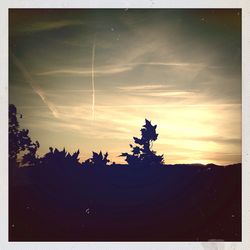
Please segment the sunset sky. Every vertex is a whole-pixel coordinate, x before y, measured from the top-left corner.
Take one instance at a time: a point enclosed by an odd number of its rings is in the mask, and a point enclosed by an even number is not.
[[[20,121],[21,127],[29,129],[31,138],[39,141],[41,146],[38,152],[40,156],[49,151],[50,146],[73,152],[79,149],[82,161],[90,157],[93,151],[108,151],[110,160],[119,163],[125,162],[118,155],[122,152],[128,152],[134,136],[139,136],[145,117],[157,125],[158,138],[153,147],[159,154],[164,154],[166,164],[177,163],[208,163],[227,164],[241,162],[241,11],[236,9],[199,10],[185,9],[181,10],[167,9],[98,9],[28,9],[12,10],[9,14],[9,103],[14,103],[23,117]]]

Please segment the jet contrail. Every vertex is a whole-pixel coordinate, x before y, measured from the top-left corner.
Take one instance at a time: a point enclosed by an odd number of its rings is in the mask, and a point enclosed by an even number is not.
[[[94,40],[92,50],[92,76],[91,74],[92,78],[91,77],[92,85],[92,120],[96,119],[95,118],[95,88],[94,75],[95,71],[94,73],[95,53],[95,37]]]
[[[21,72],[26,80],[30,85],[32,89],[42,100],[47,106],[52,113],[54,117],[59,118],[59,115],[57,110],[55,106],[49,101],[47,99],[44,93],[40,87],[36,84],[30,74],[18,58],[11,52],[11,55],[15,64],[17,67]]]

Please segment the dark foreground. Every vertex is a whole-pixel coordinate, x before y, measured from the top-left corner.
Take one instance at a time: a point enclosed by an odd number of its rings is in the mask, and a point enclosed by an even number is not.
[[[241,163],[232,166],[220,167],[213,165],[179,165],[159,167],[132,168],[125,165],[118,165],[111,167],[79,168],[49,167],[33,167],[11,170],[10,175],[9,204],[9,241],[16,241],[203,241],[212,240],[241,241]]]

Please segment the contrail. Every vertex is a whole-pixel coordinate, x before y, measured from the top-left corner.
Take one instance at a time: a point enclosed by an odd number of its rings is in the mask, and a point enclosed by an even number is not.
[[[95,41],[95,36],[94,39],[92,50],[92,75],[91,73],[92,79],[91,77],[92,85],[92,120],[96,119],[95,118],[95,88],[94,75],[95,71],[94,73],[95,53],[95,46],[96,48]]]
[[[47,99],[44,93],[40,87],[36,84],[30,74],[18,58],[11,52],[11,55],[15,64],[17,67],[21,72],[26,80],[30,85],[32,89],[42,100],[47,106],[52,113],[54,117],[59,118],[59,115],[57,110],[55,106],[49,101]]]

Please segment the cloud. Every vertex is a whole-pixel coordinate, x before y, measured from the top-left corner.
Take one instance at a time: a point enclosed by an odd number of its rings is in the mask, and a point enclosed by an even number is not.
[[[109,65],[95,68],[95,75],[107,75],[118,74],[124,72],[130,71],[141,65],[158,66],[163,66],[184,67],[194,67],[192,66],[204,67],[204,65],[198,64],[187,63],[183,63],[153,62],[150,62],[146,63],[130,63],[122,65],[121,64],[113,65]],[[63,68],[65,69],[60,69],[50,70],[42,72],[37,73],[35,74],[39,76],[54,75],[84,75],[89,76],[93,73],[91,68],[84,69],[86,70],[79,68]],[[151,88],[151,86],[146,87],[145,85],[145,88]],[[155,87],[159,88],[159,85],[155,86]],[[139,88],[143,88],[143,85],[142,87]]]
[[[153,97],[173,97],[188,98],[201,97],[201,95],[191,91],[180,91],[170,90],[166,91],[165,89],[169,88],[171,86],[167,85],[161,85],[158,84],[154,85],[145,85],[127,86],[123,86],[117,87],[117,89],[128,92],[132,92],[133,94],[138,95]]]
[[[154,85],[145,85],[129,86],[123,86],[117,87],[117,89],[127,91],[141,90],[145,90],[160,89],[165,87],[167,86],[156,84]]]
[[[168,136],[169,140],[174,140],[191,141],[203,141],[208,143],[212,142],[218,144],[229,144],[236,145],[241,144],[242,141],[241,138],[231,137],[229,135],[223,136],[216,135],[204,136],[197,136],[196,134],[192,134],[192,136],[184,136],[186,135],[178,136],[179,135],[172,136],[170,135]]]
[[[59,118],[59,114],[56,108],[53,103],[49,101],[45,95],[44,91],[40,88],[38,84],[35,82],[30,74],[19,59],[12,53],[11,54],[12,58],[16,66],[20,71],[23,75],[23,76],[30,85],[33,90],[42,100],[45,103],[52,113],[54,117]]]
[[[77,68],[79,69],[61,69],[48,71],[37,73],[35,74],[38,76],[61,75],[76,75],[91,76],[92,72],[92,69],[90,68],[84,70]],[[130,66],[121,66],[114,65],[110,66],[106,66],[100,67],[95,68],[95,76],[106,75],[110,75],[117,74],[131,70],[133,68]]]
[[[199,95],[194,92],[186,91],[170,91],[166,92],[159,92],[143,93],[138,93],[138,95],[142,95],[152,97],[171,97],[188,98],[192,98],[199,97]]]
[[[205,64],[197,63],[192,63],[176,62],[139,62],[137,63],[133,63],[133,65],[143,65],[160,66],[165,66],[182,67],[203,67],[207,66]]]
[[[33,22],[21,28],[23,29],[19,30],[22,32],[34,32],[47,31],[51,30],[58,29],[70,26],[81,25],[82,23],[81,21],[73,20],[61,20],[57,21],[49,21]]]

